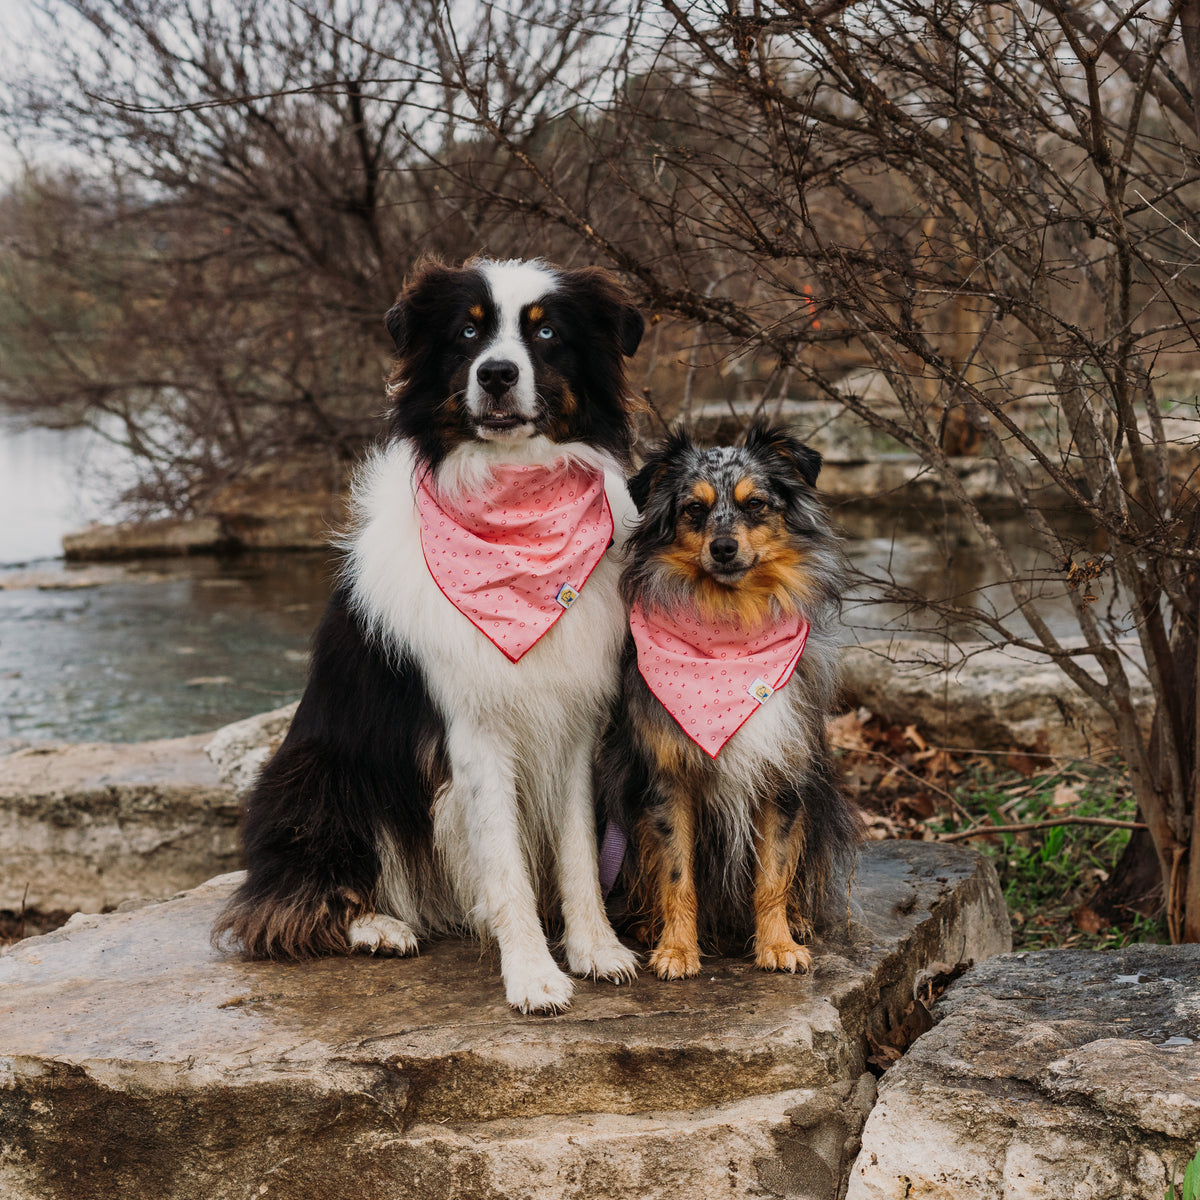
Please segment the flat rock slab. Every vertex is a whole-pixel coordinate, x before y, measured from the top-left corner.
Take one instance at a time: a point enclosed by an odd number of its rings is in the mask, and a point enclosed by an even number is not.
[[[40,744],[0,757],[0,909],[78,910],[96,912],[138,898],[167,896],[239,864],[238,803],[205,751],[211,734],[141,743]]]
[[[1081,691],[1049,659],[1015,647],[996,651],[983,644],[916,640],[880,640],[844,647],[841,660],[844,694],[851,703],[864,706],[892,723],[916,724],[934,744],[955,747],[1012,750],[1074,758],[1098,758],[1111,751],[1117,740],[1114,725],[1101,706]],[[1132,668],[1129,672],[1135,708],[1147,732],[1153,711],[1153,694],[1143,674]],[[1140,659],[1140,650],[1131,642],[1122,645],[1131,662]],[[1082,658],[1085,668],[1099,672]]]
[[[937,1022],[881,1080],[878,1102],[863,1131],[861,1152],[851,1178],[848,1200],[889,1200],[918,1196],[925,1200],[1023,1200],[1027,1197],[1070,1197],[1074,1200],[1162,1200],[1176,1164],[1181,1169],[1200,1145],[1200,946],[1136,946],[1115,952],[1048,951],[993,958],[955,983],[934,1008]]]
[[[556,1018],[521,1017],[506,1008],[495,953],[453,938],[429,944],[417,959],[329,959],[300,964],[245,963],[212,949],[208,929],[239,876],[224,876],[170,901],[128,913],[76,917],[60,931],[19,943],[0,959],[0,1194],[7,1200],[152,1196],[157,1200],[214,1200],[272,1195],[306,1200],[446,1197],[660,1197],[693,1194],[806,1196],[834,1200],[874,1091],[863,1073],[866,1037],[892,1026],[912,998],[914,979],[931,961],[986,957],[1009,948],[1008,923],[993,868],[973,852],[925,843],[893,842],[867,845],[856,874],[850,921],[816,949],[815,974],[800,977],[765,975],[743,960],[711,959],[699,979],[668,984],[644,975],[628,987],[580,980],[574,1007]]]

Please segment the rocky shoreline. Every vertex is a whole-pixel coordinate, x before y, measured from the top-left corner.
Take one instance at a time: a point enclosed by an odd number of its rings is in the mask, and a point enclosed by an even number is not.
[[[332,532],[343,525],[350,466],[331,457],[299,458],[282,465],[270,464],[255,468],[217,491],[205,503],[203,513],[191,518],[172,518],[112,524],[96,523],[62,538],[64,557],[71,562],[96,562],[148,557],[237,552],[243,550],[316,550],[328,548]]]
[[[1103,954],[1069,951],[1011,955],[1006,908],[990,862],[968,850],[928,842],[884,841],[866,845],[849,897],[847,928],[822,935],[812,976],[769,976],[736,959],[712,959],[703,978],[676,986],[645,976],[628,988],[582,982],[574,1009],[550,1020],[523,1019],[505,1011],[493,958],[468,941],[441,939],[412,960],[324,960],[308,964],[244,963],[208,945],[212,917],[237,878],[236,868],[238,804],[295,712],[292,704],[199,736],[139,744],[31,745],[0,757],[0,909],[77,910],[63,928],[0,949],[0,1193],[21,1200],[69,1194],[84,1174],[95,1197],[153,1194],[168,1200],[209,1200],[254,1194],[262,1179],[294,1200],[326,1195],[352,1169],[363,1197],[460,1195],[465,1200],[546,1200],[710,1194],[877,1200],[917,1193],[935,1200],[1010,1200],[1069,1192],[1079,1200],[1157,1200],[1200,1134],[1200,1032],[1192,999],[1200,983],[1200,949],[1140,946]],[[1074,757],[1081,749],[1100,754],[1111,732],[1053,669],[980,647],[948,665],[941,645],[878,643],[845,650],[847,695],[891,720],[922,724],[949,744],[977,729],[999,746]],[[303,1170],[292,1166],[300,1138],[306,1147]]]
[[[237,865],[237,804],[286,732],[295,704],[241,720],[210,733],[156,742],[72,744],[36,743],[0,748],[0,912],[27,909],[97,912],[135,900],[172,894]],[[947,660],[943,643],[877,641],[843,649],[844,694],[850,708],[862,706],[891,724],[916,725],[938,746],[1021,751],[1050,758],[1103,758],[1113,749],[1114,733],[1105,715],[1053,667],[1021,655],[965,644],[959,657]],[[1144,721],[1150,721],[1153,698],[1144,684],[1136,699]]]

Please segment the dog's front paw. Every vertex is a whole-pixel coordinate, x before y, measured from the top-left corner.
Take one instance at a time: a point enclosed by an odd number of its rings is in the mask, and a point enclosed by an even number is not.
[[[700,970],[700,956],[697,946],[662,944],[655,948],[650,957],[649,964],[660,979],[666,980],[687,978],[697,975]]]
[[[352,922],[348,931],[348,937],[352,951],[372,954],[402,956],[416,954],[418,947],[417,939],[412,929],[403,921],[381,914],[376,913]]]
[[[808,949],[792,941],[783,941],[756,947],[755,965],[764,970],[795,972],[812,970],[812,955]]]
[[[538,1013],[556,1013],[569,1007],[574,991],[574,982],[549,959],[549,965],[541,970],[522,970],[504,974],[507,1003],[525,1014]]]
[[[639,957],[634,951],[626,947],[614,937],[586,947],[574,947],[568,942],[567,949],[568,964],[572,973],[580,976],[606,979],[619,984],[632,981],[636,976]]]

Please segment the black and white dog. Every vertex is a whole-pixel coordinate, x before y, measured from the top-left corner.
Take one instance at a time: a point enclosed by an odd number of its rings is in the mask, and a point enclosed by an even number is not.
[[[633,977],[637,956],[618,941],[605,915],[599,887],[591,774],[595,740],[619,687],[619,662],[627,628],[614,555],[634,514],[622,479],[632,436],[623,362],[640,344],[644,321],[612,278],[600,270],[562,271],[538,262],[477,260],[457,269],[433,262],[418,269],[385,319],[397,347],[390,437],[359,474],[341,581],[317,634],[307,687],[284,744],[263,771],[248,801],[243,834],[247,876],[215,927],[214,939],[230,936],[256,958],[292,958],[357,951],[411,954],[427,933],[468,929],[496,938],[508,1003],[524,1012],[558,1010],[569,1004],[574,984],[552,958],[538,908],[554,897],[561,905],[566,963],[572,973],[620,981]]]

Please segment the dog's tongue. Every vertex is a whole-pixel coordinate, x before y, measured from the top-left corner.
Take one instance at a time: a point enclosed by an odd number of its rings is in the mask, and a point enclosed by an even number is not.
[[[563,460],[550,466],[507,466],[496,468],[486,487],[447,494],[425,480],[419,484],[416,498],[421,521],[422,546],[427,567],[444,596],[513,662],[518,661],[572,605],[611,541],[614,521],[604,491],[603,472]]]

